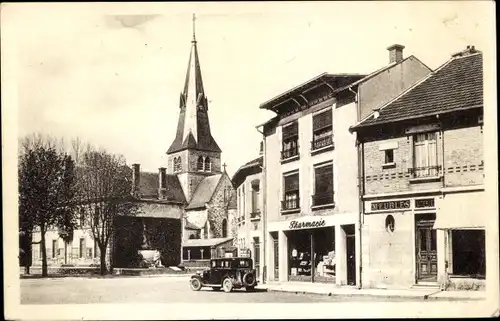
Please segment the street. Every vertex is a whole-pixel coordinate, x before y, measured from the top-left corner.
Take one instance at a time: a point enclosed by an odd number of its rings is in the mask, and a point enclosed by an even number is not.
[[[188,303],[192,302],[207,303],[314,303],[322,302],[326,303],[340,301],[375,301],[384,302],[388,299],[368,297],[357,298],[345,297],[332,297],[310,294],[301,294],[277,292],[267,292],[257,288],[255,292],[251,293],[241,290],[236,290],[229,294],[222,291],[214,291],[210,288],[203,288],[200,292],[195,292],[190,289],[187,277],[120,277],[103,279],[99,278],[65,278],[43,279],[21,279],[21,304],[78,304],[101,303]],[[413,301],[409,299],[405,301]]]

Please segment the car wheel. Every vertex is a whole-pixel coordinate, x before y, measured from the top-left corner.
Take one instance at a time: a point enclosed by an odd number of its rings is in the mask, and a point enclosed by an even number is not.
[[[220,291],[221,287],[213,287],[211,288],[215,291]]]
[[[228,293],[232,291],[233,285],[233,284],[232,280],[228,277],[223,280],[222,289],[223,287],[224,292]]]
[[[247,292],[253,292],[255,289],[255,287],[253,286],[246,286],[245,288]]]
[[[202,287],[201,281],[197,278],[192,278],[190,281],[190,286],[193,291],[199,291]]]

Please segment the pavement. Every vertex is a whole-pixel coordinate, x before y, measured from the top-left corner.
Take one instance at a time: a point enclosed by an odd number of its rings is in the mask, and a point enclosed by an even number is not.
[[[427,288],[393,289],[358,289],[355,287],[340,287],[333,284],[312,283],[300,282],[270,282],[258,286],[268,291],[281,292],[289,292],[307,294],[325,295],[331,297],[336,297],[340,296],[353,298],[358,297],[362,297],[402,299],[435,300],[484,300],[486,297],[486,291],[442,291],[438,288],[431,287]]]

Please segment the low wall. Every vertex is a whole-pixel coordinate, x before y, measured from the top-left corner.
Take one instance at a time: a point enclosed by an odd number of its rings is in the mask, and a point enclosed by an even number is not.
[[[209,267],[210,269],[210,260],[191,260],[187,261],[188,260],[181,262],[181,265],[185,267],[185,269],[190,270],[204,268],[208,269]]]

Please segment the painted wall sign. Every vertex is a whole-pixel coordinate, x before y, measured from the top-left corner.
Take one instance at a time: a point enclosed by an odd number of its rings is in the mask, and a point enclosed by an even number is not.
[[[325,227],[326,223],[324,219],[320,219],[316,220],[306,221],[301,222],[294,220],[290,221],[289,229],[292,230],[296,229],[313,228]]]
[[[431,198],[427,199],[416,199],[415,202],[415,208],[433,208],[435,207],[435,203],[434,198]]]
[[[372,202],[371,205],[371,210],[374,211],[379,211],[397,209],[410,209],[410,200],[408,199],[406,200],[391,201],[377,202]]]

